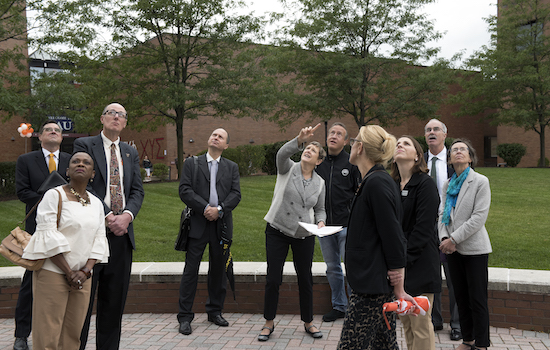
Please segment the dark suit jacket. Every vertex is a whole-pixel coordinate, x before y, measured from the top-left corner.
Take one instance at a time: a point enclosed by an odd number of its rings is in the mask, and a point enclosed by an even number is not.
[[[140,161],[138,153],[135,149],[124,142],[119,142],[122,159],[124,177],[123,182],[126,205],[124,209],[130,211],[133,215],[135,219],[143,203],[144,193],[140,171]],[[101,135],[86,137],[76,139],[74,143],[74,152],[85,152],[91,155],[94,160],[94,166],[95,174],[94,181],[88,186],[89,191],[103,201],[105,197],[107,188],[106,182],[108,177],[107,170],[107,162]],[[135,241],[133,229],[133,223],[129,224],[127,237],[128,236],[134,249],[135,249]],[[105,205],[105,214],[110,212],[109,206]]]
[[[407,241],[407,264],[405,276],[405,290],[410,294],[415,296],[425,293],[436,293],[441,292],[441,274],[439,254],[439,242],[436,224],[438,215],[439,197],[436,185],[432,178],[425,173],[415,173],[401,192],[401,197],[403,208],[403,218],[402,225],[404,234]]]
[[[206,154],[198,156],[198,168],[197,177],[193,183],[194,163],[192,158],[187,159],[184,163],[181,175],[179,189],[180,199],[194,211],[191,217],[191,228],[189,236],[192,238],[200,238],[204,232],[207,221],[203,214],[204,210],[209,203],[210,187],[210,173],[206,158]],[[237,164],[225,158],[221,157],[218,167],[216,182],[216,188],[218,196],[218,202],[223,211],[223,219],[227,227],[227,233],[230,239],[232,238],[233,229],[232,210],[237,206],[241,199],[240,184],[240,178]]]
[[[49,174],[49,170],[43,154],[42,149],[27,153],[18,157],[16,167],[16,192],[19,199],[26,204],[26,213],[28,213],[32,208],[42,197],[37,191]],[[59,152],[59,158],[58,171],[62,176],[66,178],[66,169],[68,168],[71,155],[69,153]],[[31,234],[35,232],[36,226],[36,210],[26,221],[25,230]]]

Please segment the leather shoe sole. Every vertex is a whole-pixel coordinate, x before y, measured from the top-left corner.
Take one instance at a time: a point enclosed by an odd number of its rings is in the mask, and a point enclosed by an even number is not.
[[[226,327],[229,325],[228,321],[224,319],[221,315],[208,315],[208,321],[212,322],[217,325],[222,327]]]
[[[192,333],[192,329],[189,321],[184,321],[180,323],[179,330],[180,333],[185,335],[189,335]]]

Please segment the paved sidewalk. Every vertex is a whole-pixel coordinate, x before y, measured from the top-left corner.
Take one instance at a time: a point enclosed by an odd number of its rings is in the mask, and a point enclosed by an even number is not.
[[[223,315],[230,323],[230,327],[218,327],[207,321],[206,314],[196,314],[196,319],[192,322],[193,332],[190,336],[185,336],[178,333],[178,323],[176,319],[176,314],[125,314],[123,318],[123,329],[120,350],[131,349],[164,350],[175,349],[219,349],[300,350],[319,349],[328,350],[335,349],[339,338],[343,320],[329,323],[322,322],[321,316],[316,316],[314,322],[322,331],[325,336],[321,339],[315,340],[305,333],[299,315],[283,315],[277,316],[275,330],[270,340],[266,342],[257,342],[257,337],[264,322],[263,317],[258,314],[247,314],[229,313]],[[550,349],[549,334],[511,329],[496,328],[491,327],[492,350],[519,349],[523,350],[532,349]],[[0,350],[10,350],[13,346],[14,319],[0,319]],[[445,329],[436,333],[436,349],[453,349],[461,343],[450,341],[448,325],[445,325]],[[95,330],[92,326],[87,350],[95,350]],[[401,326],[398,320],[398,337],[400,349],[406,349]]]

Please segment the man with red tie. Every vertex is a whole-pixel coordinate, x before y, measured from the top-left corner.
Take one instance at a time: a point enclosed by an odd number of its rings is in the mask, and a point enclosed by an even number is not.
[[[86,152],[92,156],[96,175],[88,190],[104,201],[105,215],[110,252],[109,263],[96,265],[93,270],[91,298],[88,312],[81,336],[81,350],[86,347],[94,299],[97,287],[96,349],[119,349],[122,317],[129,285],[133,251],[135,247],[134,233],[132,224],[142,205],[144,194],[140,172],[140,160],[137,150],[120,140],[120,134],[127,124],[128,116],[124,107],[116,102],[105,107],[100,118],[103,128],[100,135],[76,139],[74,143],[74,152]]]

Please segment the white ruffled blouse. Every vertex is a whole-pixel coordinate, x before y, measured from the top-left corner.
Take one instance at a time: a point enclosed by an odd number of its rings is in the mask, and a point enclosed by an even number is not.
[[[72,270],[80,270],[86,263],[88,259],[97,259],[97,262],[107,262],[109,255],[109,247],[106,235],[103,203],[96,197],[88,192],[91,204],[84,206],[79,202],[69,200],[63,188],[59,186],[46,192],[37,208],[36,223],[36,230],[24,251],[22,258],[34,260],[47,259],[42,268],[62,275],[64,272],[48,258],[63,253],[65,259]],[[57,228],[57,217],[59,194],[61,193],[62,205],[59,226]]]

